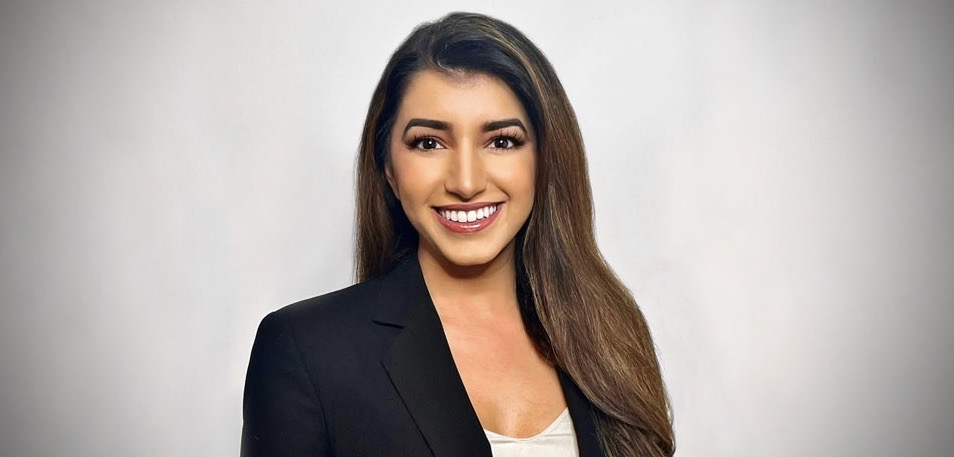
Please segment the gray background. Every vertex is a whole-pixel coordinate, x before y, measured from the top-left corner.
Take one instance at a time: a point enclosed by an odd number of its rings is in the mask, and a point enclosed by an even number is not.
[[[0,456],[225,456],[238,454],[244,372],[257,323],[270,309],[351,284],[353,159],[370,93],[389,55],[415,24],[454,10],[480,11],[505,19],[524,31],[551,58],[575,106],[588,148],[600,247],[638,300],[652,325],[674,409],[681,456],[944,456],[954,451],[954,383],[952,215],[954,11],[950,2],[906,1],[407,2],[171,1],[122,1],[4,2],[0,12]]]

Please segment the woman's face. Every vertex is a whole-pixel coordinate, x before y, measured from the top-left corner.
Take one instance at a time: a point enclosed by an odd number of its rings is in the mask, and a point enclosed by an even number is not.
[[[479,73],[452,76],[425,69],[411,77],[397,112],[390,143],[390,165],[386,170],[387,179],[410,221],[420,235],[420,253],[444,264],[462,267],[486,265],[496,260],[505,261],[512,259],[515,235],[527,220],[533,204],[536,148],[531,125],[521,102],[505,83],[494,77]]]

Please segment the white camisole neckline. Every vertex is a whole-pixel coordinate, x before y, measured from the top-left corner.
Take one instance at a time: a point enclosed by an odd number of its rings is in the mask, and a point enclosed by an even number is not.
[[[578,457],[577,442],[572,420],[567,409],[565,409],[548,427],[538,434],[528,438],[518,438],[506,436],[484,429],[486,435],[491,445],[493,457]]]

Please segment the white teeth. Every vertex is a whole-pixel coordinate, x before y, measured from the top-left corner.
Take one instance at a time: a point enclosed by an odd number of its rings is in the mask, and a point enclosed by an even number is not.
[[[474,210],[466,211],[442,210],[438,211],[441,216],[448,220],[455,222],[475,222],[475,221],[487,218],[496,213],[498,208],[497,205],[491,205]]]

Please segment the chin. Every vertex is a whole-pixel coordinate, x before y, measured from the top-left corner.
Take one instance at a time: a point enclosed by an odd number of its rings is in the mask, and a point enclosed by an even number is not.
[[[499,254],[499,251],[492,253],[473,253],[449,255],[443,256],[447,262],[451,265],[459,267],[476,267],[488,264],[495,260]]]
[[[499,258],[506,246],[498,247],[488,246],[485,242],[480,246],[475,246],[470,249],[457,243],[451,243],[444,246],[432,244],[425,249],[429,251],[429,255],[437,259],[448,266],[465,268],[482,266],[490,264]]]

